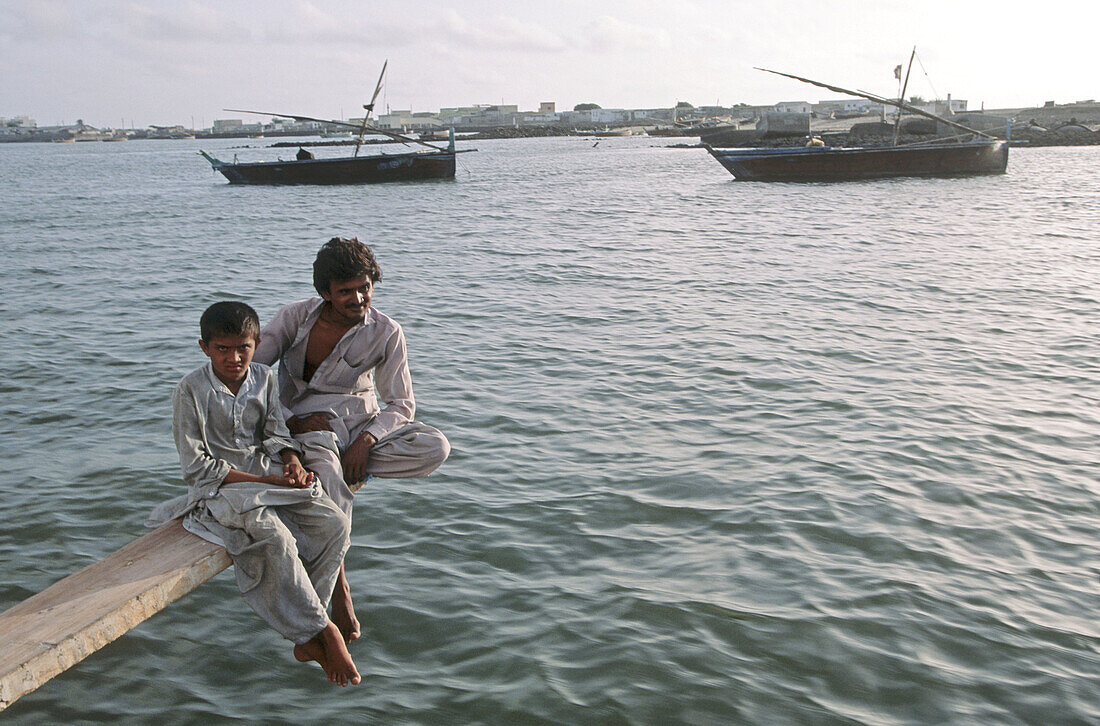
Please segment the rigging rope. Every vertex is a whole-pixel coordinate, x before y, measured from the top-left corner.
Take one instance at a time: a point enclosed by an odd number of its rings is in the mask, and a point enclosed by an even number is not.
[[[930,78],[919,57],[920,56],[916,56],[917,61],[920,66],[923,73],[925,77],[933,91],[934,96],[932,100],[936,100],[940,99],[940,96],[934,85],[932,83]]]

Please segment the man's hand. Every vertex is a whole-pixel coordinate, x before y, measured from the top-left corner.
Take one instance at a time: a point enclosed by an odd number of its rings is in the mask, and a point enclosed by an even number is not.
[[[342,460],[345,481],[350,487],[361,482],[366,478],[366,469],[371,449],[376,442],[375,436],[365,432],[347,447]]]
[[[331,425],[326,417],[320,414],[315,413],[303,416],[299,415],[293,416],[286,421],[287,427],[292,435],[300,435],[308,432],[319,431],[332,431]]]

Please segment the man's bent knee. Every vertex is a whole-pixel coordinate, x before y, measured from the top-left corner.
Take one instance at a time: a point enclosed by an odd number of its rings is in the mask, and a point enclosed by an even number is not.
[[[438,449],[438,463],[434,466],[437,467],[446,461],[451,451],[451,447],[449,441],[443,433],[439,432],[438,435],[439,442]]]

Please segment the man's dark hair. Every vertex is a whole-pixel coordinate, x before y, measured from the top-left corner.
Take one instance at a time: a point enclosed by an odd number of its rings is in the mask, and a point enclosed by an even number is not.
[[[206,344],[213,338],[219,336],[246,336],[258,340],[260,331],[259,318],[255,310],[250,306],[242,302],[232,301],[222,301],[209,306],[202,315],[200,321],[201,340]]]
[[[369,246],[365,245],[356,238],[350,239],[335,237],[324,244],[318,253],[313,268],[315,289],[323,295],[329,293],[331,282],[340,282],[358,277],[366,274],[374,284],[382,279],[381,268]]]

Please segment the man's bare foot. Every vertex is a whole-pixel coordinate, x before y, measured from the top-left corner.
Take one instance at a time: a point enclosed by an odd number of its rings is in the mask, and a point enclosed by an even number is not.
[[[296,659],[303,662],[314,660],[320,664],[331,682],[344,686],[360,684],[361,678],[339,631],[330,620],[326,627],[307,643],[294,646],[294,654]]]
[[[361,636],[361,628],[354,611],[349,585],[347,581],[343,563],[341,563],[340,573],[335,584],[331,601],[332,619],[347,645]]]
[[[342,686],[360,684],[361,678],[346,646],[342,634],[331,620],[319,636],[321,638],[330,669],[330,679]]]

